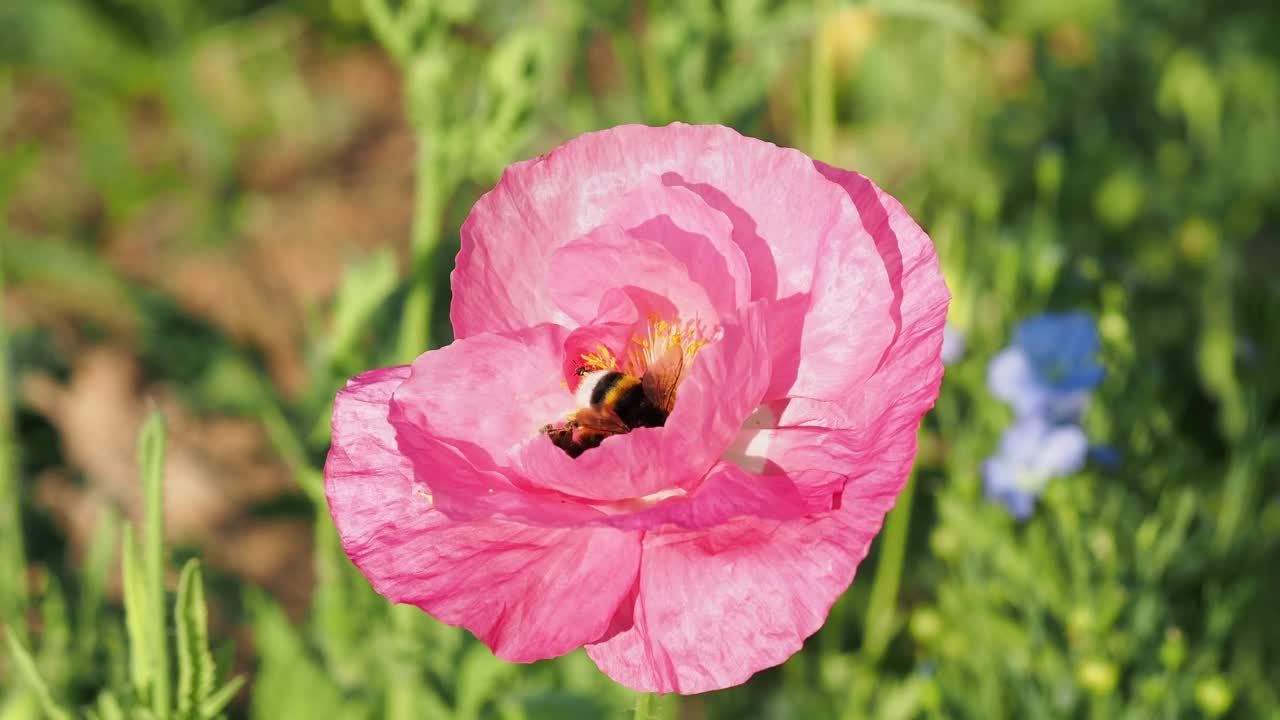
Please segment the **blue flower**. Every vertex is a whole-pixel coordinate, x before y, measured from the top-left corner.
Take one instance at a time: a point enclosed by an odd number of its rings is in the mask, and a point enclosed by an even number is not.
[[[1072,420],[1080,414],[1091,390],[1101,383],[1105,372],[1097,357],[1100,343],[1095,322],[1091,316],[1083,313],[1054,314],[1050,313],[1026,320],[1016,329],[1014,344],[996,355],[988,367],[988,384],[993,394],[1011,405],[1018,416],[1045,415],[1054,420]]]
[[[1092,445],[1089,451],[1090,460],[1100,466],[1107,469],[1114,469],[1120,466],[1123,461],[1123,453],[1117,448],[1110,445]]]
[[[1083,431],[1076,425],[1053,425],[1040,416],[1030,416],[1018,420],[1006,430],[1001,439],[998,453],[984,462],[982,469],[986,497],[1004,505],[1015,518],[1023,521],[1031,514],[1036,501],[1052,478],[1077,472],[1083,465],[1088,451],[1088,441]]]

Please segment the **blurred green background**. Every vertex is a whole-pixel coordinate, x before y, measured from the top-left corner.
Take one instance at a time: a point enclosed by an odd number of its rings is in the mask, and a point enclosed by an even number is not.
[[[1135,0],[816,0],[506,0],[35,0],[0,4],[0,269],[4,281],[0,399],[0,611],[9,633],[0,661],[0,720],[42,717],[549,718],[629,716],[638,699],[597,672],[582,652],[527,667],[500,662],[468,634],[380,600],[341,554],[319,488],[332,396],[347,376],[449,342],[447,281],[462,219],[508,163],[545,151],[581,132],[627,122],[722,123],[868,175],[904,202],[934,239],[955,298],[949,323],[967,338],[967,355],[949,367],[937,408],[925,420],[916,475],[850,590],[799,656],[737,688],[692,698],[642,701],[641,713],[670,718],[1280,718],[1280,171],[1280,5],[1261,1]],[[1121,463],[1054,480],[1031,521],[1018,523],[983,497],[979,469],[1011,415],[985,388],[986,365],[1020,319],[1047,309],[1087,310],[1099,320],[1108,375],[1083,420],[1092,442],[1119,450]],[[138,528],[138,542],[120,542],[125,521]]]

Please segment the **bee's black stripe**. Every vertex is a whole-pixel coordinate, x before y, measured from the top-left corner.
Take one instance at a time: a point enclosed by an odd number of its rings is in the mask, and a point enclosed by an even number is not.
[[[636,383],[622,391],[615,404],[615,411],[620,419],[631,428],[642,427],[659,427],[664,425],[667,415],[663,410],[652,402],[647,396],[640,383]]]
[[[601,377],[593,389],[590,398],[590,402],[592,406],[597,406],[604,401],[607,394],[624,376],[622,372],[612,371]]]

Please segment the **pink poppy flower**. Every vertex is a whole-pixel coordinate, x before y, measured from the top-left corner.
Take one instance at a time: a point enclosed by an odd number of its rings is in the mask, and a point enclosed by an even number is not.
[[[919,419],[934,404],[942,374],[940,351],[949,297],[930,240],[897,201],[863,177],[718,126],[625,127],[583,135],[545,156],[513,165],[473,209],[462,230],[450,312],[457,340],[404,366],[369,371],[351,380],[337,396],[325,481],[331,512],[346,552],[379,592],[474,633],[500,657],[518,663],[554,657],[580,647],[613,679],[641,691],[695,693],[733,686],[793,655],[823,623],[834,601],[848,586],[912,468]]]

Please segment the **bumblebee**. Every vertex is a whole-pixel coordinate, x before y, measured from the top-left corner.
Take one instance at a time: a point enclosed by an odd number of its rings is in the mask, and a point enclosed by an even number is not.
[[[556,446],[575,458],[587,450],[597,447],[608,437],[642,427],[660,427],[664,425],[674,405],[676,387],[685,373],[686,354],[683,348],[672,345],[638,377],[614,369],[592,370],[585,366],[579,367],[575,373],[582,378],[576,392],[579,408],[562,426],[545,425],[542,430]]]

